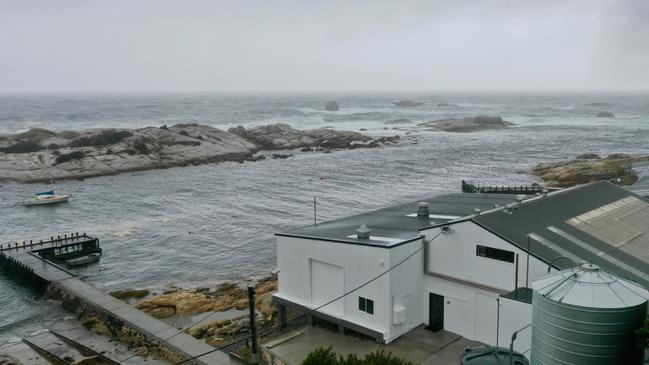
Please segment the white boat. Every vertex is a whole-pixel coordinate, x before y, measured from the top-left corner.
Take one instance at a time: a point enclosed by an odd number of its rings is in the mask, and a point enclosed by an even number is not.
[[[91,263],[98,262],[101,256],[101,253],[93,253],[91,254],[90,254],[75,258],[66,260],[65,265],[69,267],[76,267],[83,266],[87,265]]]
[[[50,191],[42,192],[35,195],[33,199],[28,200],[23,203],[27,206],[40,205],[44,205],[55,204],[64,202],[68,201],[71,195],[67,194],[65,195],[61,195],[55,194],[53,190]]]

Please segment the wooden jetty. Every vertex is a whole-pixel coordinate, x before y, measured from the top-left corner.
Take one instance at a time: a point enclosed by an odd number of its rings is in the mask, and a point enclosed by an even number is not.
[[[153,343],[163,344],[165,348],[181,359],[197,358],[186,364],[240,364],[223,352],[214,350],[211,346],[161,321],[156,319],[124,302],[115,298],[85,282],[55,261],[91,253],[101,252],[97,238],[82,234],[73,234],[53,237],[45,241],[26,241],[0,245],[0,268],[10,275],[41,285],[47,285],[52,292],[56,292],[64,296],[63,305],[67,302],[85,310],[103,316],[110,323],[122,329],[126,328]],[[38,349],[38,352],[55,364],[57,360],[47,354],[46,349]],[[33,343],[29,346],[35,349],[39,346]]]

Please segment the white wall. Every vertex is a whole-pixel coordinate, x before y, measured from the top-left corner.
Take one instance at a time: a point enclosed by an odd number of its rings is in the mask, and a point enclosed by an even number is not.
[[[321,268],[324,263],[342,268],[343,291],[347,292],[357,287],[386,270],[390,266],[389,249],[377,247],[281,236],[277,236],[279,288],[278,297],[312,308],[325,301],[325,297],[333,299],[341,295],[334,285],[330,285],[336,278],[331,278],[328,284],[313,288],[317,293],[312,292],[312,266],[315,261]],[[390,276],[386,275],[340,300],[339,304],[325,307],[323,312],[379,332],[388,337],[392,311],[390,299]],[[374,300],[374,314],[370,315],[358,309],[358,296]],[[342,313],[338,312],[342,307]]]
[[[467,221],[451,225],[451,232],[437,236],[428,246],[428,265],[426,269],[429,272],[448,276],[474,283],[506,291],[516,289],[514,284],[516,268],[515,263],[504,262],[476,255],[476,246],[481,245],[511,251],[518,255],[519,259],[518,272],[518,287],[525,287],[527,260],[527,253],[508,242],[489,232],[471,221]],[[530,255],[530,268],[529,285],[534,278],[545,274],[547,270],[547,264]],[[439,228],[432,228],[419,232],[428,239],[432,239],[439,232]]]
[[[515,289],[514,281],[516,268],[515,264],[478,256],[476,254],[476,245],[482,245],[511,251],[519,255],[518,287],[525,287],[527,253],[470,221],[451,225],[451,232],[446,234],[442,233],[429,243],[427,253],[426,275],[424,279],[422,318],[427,322],[429,306],[428,292],[444,296],[445,300],[444,313],[444,329],[461,335],[470,339],[496,346],[496,336],[498,299],[501,294]],[[531,322],[531,306],[518,302],[508,300],[505,306],[501,297],[499,346],[508,346],[512,332]],[[530,255],[530,269],[529,284],[537,277],[547,274],[547,264]],[[516,349],[527,350],[529,331],[523,331],[519,340],[515,343]],[[439,232],[439,227],[421,231],[430,240]],[[446,277],[457,279],[458,281],[447,279]]]
[[[532,319],[532,308],[531,304],[524,303],[506,298],[500,298],[500,309],[499,346],[508,348],[511,342],[512,334],[516,331],[522,330],[518,333],[517,338],[514,342],[514,350],[523,354],[529,358],[531,345],[531,326],[521,330],[523,328],[531,323]]]
[[[389,299],[391,304],[391,324],[388,342],[409,331],[426,321],[421,315],[423,302],[422,300],[424,272],[424,253],[422,240],[418,240],[395,247],[390,250],[390,267],[394,267],[403,261],[399,266],[390,272],[390,282],[391,294]],[[405,308],[406,315],[403,323],[396,324],[394,309],[400,307]],[[405,261],[403,260],[417,252]]]

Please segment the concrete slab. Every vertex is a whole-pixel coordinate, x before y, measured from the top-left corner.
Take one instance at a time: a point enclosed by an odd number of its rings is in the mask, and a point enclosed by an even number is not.
[[[361,357],[369,353],[379,350],[384,350],[416,364],[457,365],[464,350],[468,346],[478,346],[483,344],[478,342],[467,340],[456,334],[446,331],[432,332],[421,326],[402,336],[388,345],[379,344],[371,340],[351,335],[342,335],[330,330],[308,326],[263,344],[277,357],[288,364],[300,364],[310,352],[320,347],[332,346],[333,350],[340,355],[355,354]]]

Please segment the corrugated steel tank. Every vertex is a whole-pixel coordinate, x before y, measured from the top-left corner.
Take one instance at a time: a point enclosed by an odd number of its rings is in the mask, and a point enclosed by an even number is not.
[[[591,264],[582,264],[574,268],[550,274],[540,278],[533,283],[534,293],[532,303],[533,307],[531,365],[550,364],[582,364],[587,365],[642,364],[643,350],[638,344],[635,334],[636,330],[642,326],[647,314],[647,300],[649,292],[635,283],[622,279]]]

